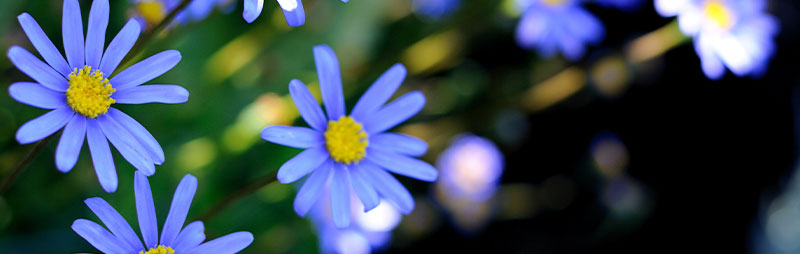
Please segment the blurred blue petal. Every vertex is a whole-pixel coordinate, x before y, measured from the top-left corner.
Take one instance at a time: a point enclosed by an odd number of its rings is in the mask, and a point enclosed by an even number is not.
[[[361,97],[352,110],[351,114],[356,120],[364,121],[372,114],[380,109],[384,105],[400,86],[404,80],[408,72],[402,64],[396,64],[381,75],[368,89]]]
[[[313,49],[316,67],[319,79],[320,87],[325,108],[329,120],[337,120],[345,114],[345,109],[339,65],[336,55],[330,47],[326,45],[317,45]]]
[[[414,178],[419,180],[431,182],[435,181],[438,177],[438,173],[434,167],[423,161],[392,153],[383,151],[378,149],[368,149],[369,156],[367,159],[381,167],[393,172],[399,174]]]
[[[327,121],[321,108],[308,89],[302,82],[294,78],[290,83],[289,88],[290,94],[295,105],[303,119],[313,128],[319,131],[323,131],[327,129]]]
[[[302,152],[282,165],[279,169],[277,176],[278,180],[282,183],[291,183],[301,178],[309,173],[323,163],[329,156],[325,147],[313,147]]]
[[[380,202],[378,195],[368,178],[363,171],[365,170],[360,165],[356,164],[348,167],[349,171],[350,181],[352,185],[354,191],[362,202],[364,206],[364,211],[366,212],[371,210],[378,206]]]
[[[336,163],[334,167],[333,177],[331,181],[331,208],[334,224],[340,228],[347,227],[350,223],[350,187],[348,171],[340,163]]]
[[[294,207],[295,211],[299,216],[304,217],[313,206],[317,200],[322,190],[326,185],[332,171],[333,165],[333,161],[328,158],[323,164],[313,171],[313,172],[303,184],[296,196],[294,202]]]
[[[382,169],[368,162],[362,162],[360,165],[368,179],[376,190],[383,197],[391,201],[403,214],[408,214],[414,209],[414,201],[411,195],[405,187],[391,175]]]
[[[371,148],[379,149],[398,153],[413,156],[421,156],[425,154],[428,147],[426,142],[415,137],[397,133],[380,133],[382,134],[372,135],[369,140]]]
[[[402,96],[368,117],[363,124],[367,133],[372,134],[380,133],[389,129],[417,114],[425,105],[425,98],[422,92],[414,91]]]

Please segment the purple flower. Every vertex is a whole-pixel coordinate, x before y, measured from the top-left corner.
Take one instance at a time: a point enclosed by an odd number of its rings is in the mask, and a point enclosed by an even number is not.
[[[586,50],[586,45],[598,43],[603,39],[605,31],[601,21],[581,6],[582,0],[517,0],[517,7],[524,12],[516,31],[516,38],[519,45],[524,48],[536,50],[545,57],[551,57],[560,51],[567,59],[576,60],[583,56]]]
[[[330,182],[331,201],[333,220],[338,227],[347,227],[350,222],[349,202],[351,186],[368,211],[376,207],[382,197],[394,203],[405,215],[413,210],[414,202],[410,194],[388,171],[429,182],[437,180],[438,173],[434,167],[425,162],[412,158],[424,154],[427,150],[427,143],[411,136],[385,132],[414,115],[422,109],[426,99],[420,91],[409,93],[384,106],[405,78],[406,70],[402,65],[396,64],[379,78],[366,92],[356,104],[350,115],[346,115],[338,60],[332,49],[326,45],[313,47],[323,102],[327,112],[327,118],[305,85],[300,80],[292,80],[289,86],[290,93],[301,115],[311,127],[268,126],[261,133],[262,138],[271,142],[306,150],[282,165],[278,172],[278,180],[283,183],[290,183],[310,174],[295,199],[294,208],[298,215],[304,216],[316,201],[322,189]]]
[[[182,58],[177,50],[164,51],[137,63],[109,78],[133,46],[141,31],[139,24],[131,19],[104,50],[105,34],[109,17],[109,0],[95,0],[92,5],[85,39],[78,0],[64,0],[62,29],[66,60],[33,18],[27,13],[19,14],[18,19],[27,36],[46,62],[42,61],[22,47],[12,46],[7,55],[18,69],[32,78],[36,82],[16,82],[9,87],[9,95],[19,102],[51,111],[22,125],[16,133],[16,139],[22,144],[29,144],[47,137],[64,127],[56,152],[56,167],[63,172],[69,172],[76,163],[85,138],[87,142],[98,178],[105,191],[112,192],[116,190],[118,183],[115,166],[108,143],[109,140],[130,164],[147,176],[154,174],[155,166],[164,162],[164,153],[157,141],[142,125],[126,114],[112,107],[111,104],[182,103],[188,101],[188,90],[176,85],[141,85],[171,70]]]
[[[113,253],[128,254],[132,253],[147,254],[217,254],[236,253],[249,246],[255,240],[250,232],[240,232],[232,233],[204,243],[206,237],[204,233],[204,224],[200,221],[195,221],[183,227],[193,198],[197,189],[197,179],[193,176],[187,174],[180,182],[175,192],[169,212],[163,225],[160,238],[157,226],[156,212],[153,201],[153,197],[147,177],[140,172],[136,172],[134,188],[139,227],[144,241],[144,245],[132,228],[119,213],[102,198],[96,197],[85,200],[86,204],[108,229],[92,221],[84,219],[76,219],[71,228],[79,235],[100,251],[104,253]]]

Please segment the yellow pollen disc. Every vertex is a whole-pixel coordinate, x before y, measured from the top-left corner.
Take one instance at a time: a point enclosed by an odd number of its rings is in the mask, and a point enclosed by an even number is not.
[[[143,250],[138,253],[140,254],[175,254],[175,249],[174,251],[171,247],[167,247],[163,245],[159,245],[155,248],[152,248],[150,249],[146,252]]]
[[[721,1],[717,0],[708,0],[704,6],[704,10],[706,17],[721,28],[726,29],[730,28],[734,22],[733,16],[731,12]]]
[[[98,70],[92,71],[90,66],[85,66],[80,70],[76,68],[69,76],[69,86],[66,92],[67,103],[74,111],[87,117],[94,118],[107,112],[111,104],[116,102],[110,95],[115,91],[107,79],[103,77],[103,73]]]
[[[140,15],[146,20],[148,24],[156,24],[160,22],[165,18],[166,14],[166,9],[164,5],[161,1],[142,1],[137,4],[137,8]]]
[[[547,5],[552,7],[564,5],[567,1],[568,0],[542,0],[543,3]]]
[[[348,164],[358,162],[366,156],[366,148],[368,144],[368,136],[364,131],[361,124],[357,123],[351,116],[345,116],[336,121],[329,121],[328,128],[324,134],[327,149],[330,155],[336,162]]]

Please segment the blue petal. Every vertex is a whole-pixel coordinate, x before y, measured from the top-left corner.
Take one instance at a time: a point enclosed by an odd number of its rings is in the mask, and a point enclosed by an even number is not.
[[[18,20],[22,28],[33,45],[49,65],[56,70],[66,78],[72,71],[72,70],[62,55],[32,16],[27,13],[24,13],[18,16]]]
[[[160,241],[161,245],[172,246],[185,222],[191,203],[197,189],[197,179],[188,173],[180,182],[175,192],[169,212],[163,227]]]
[[[176,66],[181,59],[181,54],[176,50],[167,50],[150,57],[122,71],[111,79],[110,82],[116,90],[121,90],[140,85],[162,75]]]
[[[295,79],[290,82],[289,89],[292,99],[303,119],[313,128],[320,131],[323,131],[327,129],[327,122],[324,114],[321,108],[308,89],[301,81]]]
[[[356,164],[349,167],[350,179],[354,190],[359,198],[362,202],[364,206],[364,211],[366,212],[378,206],[380,202],[378,195],[368,178],[363,171],[366,170]]]
[[[411,92],[394,101],[377,112],[368,117],[364,121],[364,127],[369,134],[376,134],[387,130],[415,115],[425,106],[425,97],[420,91],[414,91],[416,92]]]
[[[53,109],[67,107],[65,93],[53,91],[39,84],[30,82],[18,82],[9,86],[9,95],[17,101],[35,107],[47,109]]]
[[[274,143],[297,148],[308,148],[322,146],[324,143],[324,137],[318,131],[303,127],[281,126],[268,126],[262,130],[261,137],[265,140]]]
[[[367,161],[361,161],[360,166],[364,169],[362,171],[375,188],[378,193],[383,197],[394,203],[397,208],[404,214],[408,214],[414,209],[414,201],[411,195],[399,181],[382,169]]]
[[[58,170],[65,173],[71,170],[77,162],[86,134],[86,119],[84,115],[75,114],[66,126],[63,131],[56,150],[56,163]]]
[[[21,71],[42,85],[52,90],[60,92],[66,92],[68,85],[67,80],[52,68],[37,58],[25,49],[18,46],[13,46],[9,49],[8,56],[13,64]]]
[[[146,175],[137,171],[135,174],[135,180],[134,185],[137,215],[140,228],[146,248],[152,248],[158,245],[158,236],[157,219],[152,194],[150,186]]]
[[[123,104],[134,104],[157,103],[176,104],[188,101],[189,93],[185,88],[177,85],[146,85],[144,86],[137,86],[121,90],[117,90],[112,96],[116,101],[116,103]]]
[[[252,234],[248,232],[235,232],[205,243],[191,250],[186,252],[186,254],[231,254],[239,252],[250,245],[254,239]]]
[[[137,250],[125,248],[122,242],[111,234],[101,226],[94,222],[84,219],[76,219],[71,227],[75,232],[100,251],[104,253],[117,254],[115,253],[124,254],[131,253]]]
[[[183,228],[174,242],[173,245],[176,252],[181,253],[186,250],[190,250],[198,246],[205,240],[204,227],[203,222],[199,221],[196,221],[189,224],[184,228]]]
[[[294,207],[295,211],[299,216],[304,217],[316,202],[323,187],[325,187],[332,171],[333,161],[328,159],[320,167],[316,168],[299,190],[294,201]]]
[[[105,135],[111,143],[130,164],[147,175],[153,175],[155,172],[154,162],[150,157],[146,149],[142,146],[140,142],[133,137],[126,129],[114,120],[106,115],[102,115],[96,119]]]
[[[339,228],[347,227],[350,223],[350,186],[348,172],[340,163],[335,163],[333,176],[331,184],[331,209],[334,223]]]
[[[345,114],[344,96],[343,95],[339,64],[336,56],[332,49],[326,45],[317,45],[313,49],[316,67],[318,74],[321,92],[325,109],[330,120],[337,120]]]
[[[262,0],[244,0],[244,5],[243,18],[247,21],[245,22],[251,23],[257,18],[258,18],[262,11],[264,1]]]
[[[351,113],[352,116],[357,119],[366,119],[371,114],[375,112],[381,108],[401,85],[407,75],[407,71],[402,64],[396,64],[380,76],[362,96],[356,104]]]
[[[51,111],[45,114],[27,122],[19,128],[16,134],[16,138],[20,144],[27,144],[35,142],[51,135],[63,127],[72,117],[75,113],[69,108],[60,108]]]
[[[305,22],[305,17],[304,8],[301,0],[296,0],[297,4],[297,6],[295,9],[291,10],[282,9],[286,20],[288,25],[291,27],[295,27],[303,25]]]
[[[84,41],[83,24],[81,14],[80,5],[77,0],[64,0],[62,22],[62,33],[67,60],[72,68],[83,68],[85,63],[84,56]]]
[[[94,0],[90,12],[87,30],[85,50],[86,64],[90,66],[94,69],[96,69],[100,67],[105,41],[105,36],[109,18],[109,4],[108,0]]]
[[[98,218],[102,221],[112,234],[124,243],[126,243],[129,248],[135,250],[143,248],[142,244],[133,229],[117,211],[103,199],[98,197],[95,197],[84,200],[86,204]]]
[[[425,154],[428,147],[426,142],[415,137],[397,133],[382,133],[380,134],[369,136],[369,143],[370,147],[412,156],[420,156]]]
[[[438,171],[431,165],[423,161],[407,157],[402,155],[398,155],[391,152],[387,152],[377,149],[368,149],[368,155],[367,159],[376,164],[392,172],[424,181],[432,182],[436,180],[438,176]]]
[[[109,108],[109,113],[106,115],[127,129],[130,134],[143,145],[148,154],[155,162],[155,164],[159,165],[163,163],[165,159],[164,153],[160,145],[154,137],[147,130],[147,129],[131,117],[119,110],[114,108]]]
[[[280,167],[277,176],[278,180],[282,183],[291,183],[306,175],[323,163],[329,156],[325,147],[314,147],[306,150],[289,160]]]
[[[118,185],[118,181],[115,167],[111,151],[106,138],[96,119],[87,119],[87,137],[86,137],[93,163],[99,181],[105,191],[110,193],[115,191]]]
[[[115,70],[134,45],[138,38],[141,32],[141,26],[135,20],[131,19],[126,24],[109,44],[103,56],[100,66],[100,70],[107,77],[111,75]]]

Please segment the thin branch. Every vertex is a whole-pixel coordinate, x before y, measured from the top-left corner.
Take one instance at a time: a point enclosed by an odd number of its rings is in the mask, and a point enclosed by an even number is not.
[[[183,0],[178,6],[168,13],[163,20],[151,29],[144,33],[141,40],[138,40],[126,57],[122,61],[123,65],[120,66],[126,66],[128,62],[133,58],[140,52],[137,52],[143,48],[149,41],[153,39],[155,35],[159,33],[165,28],[170,25],[176,16],[182,11],[188,7],[188,5],[194,0]]]
[[[0,195],[1,197],[15,181],[19,176],[29,165],[37,156],[47,145],[55,135],[51,135],[39,141],[38,141],[32,149],[4,180],[0,186]]]
[[[276,181],[276,173],[272,173],[263,177],[256,181],[248,185],[244,186],[221,200],[210,209],[201,215],[189,221],[205,221],[211,218],[232,204],[236,201],[253,193],[265,186],[271,183]]]

